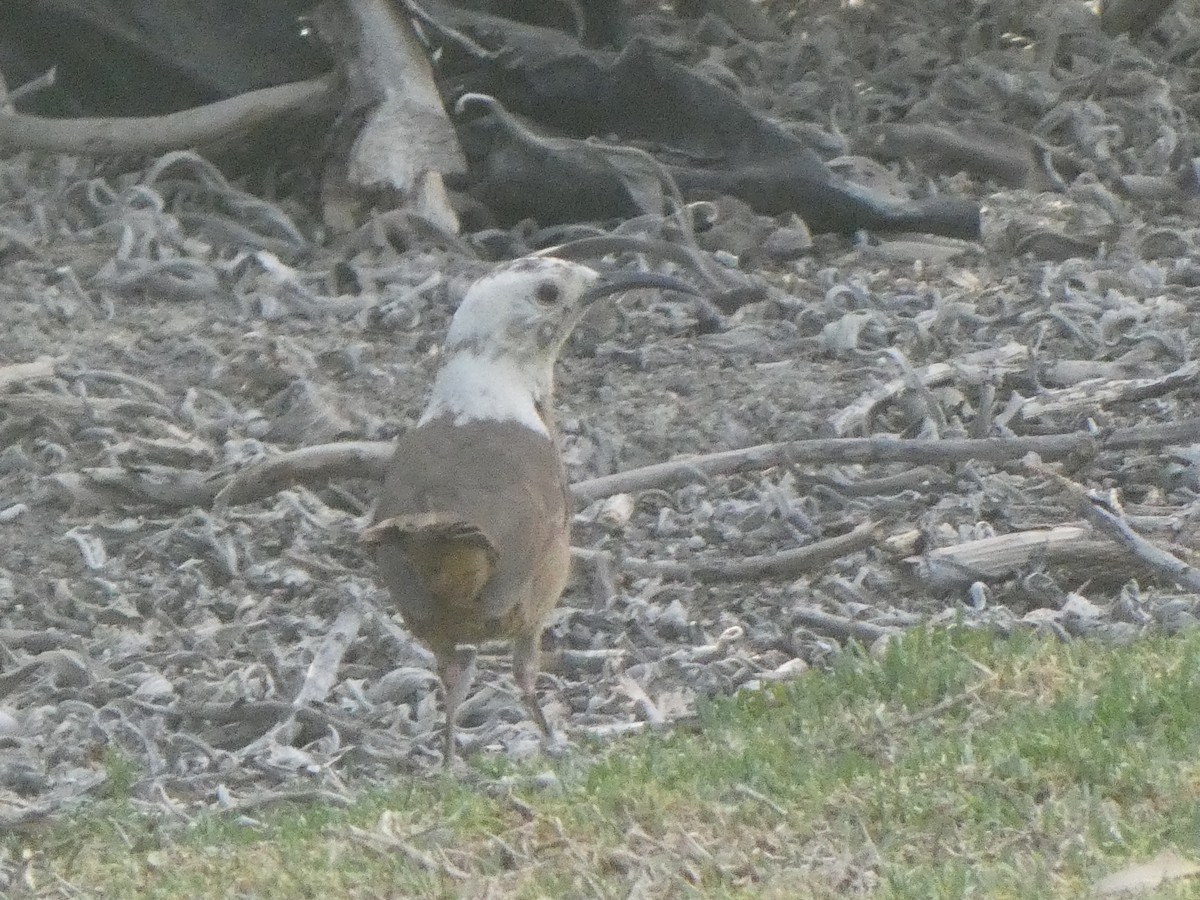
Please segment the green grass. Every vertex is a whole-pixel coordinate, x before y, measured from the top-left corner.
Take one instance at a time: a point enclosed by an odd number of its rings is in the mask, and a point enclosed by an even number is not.
[[[29,872],[37,891],[67,884],[104,898],[407,896],[625,897],[641,883],[650,896],[947,898],[1084,896],[1099,877],[1171,847],[1195,859],[1200,850],[1200,635],[1150,639],[1120,648],[954,632],[917,632],[890,646],[882,659],[848,655],[831,673],[809,673],[795,683],[703,706],[700,732],[642,736],[606,746],[580,746],[563,759],[520,766],[479,758],[473,765],[514,785],[510,797],[443,776],[403,780],[390,790],[365,793],[348,810],[310,804],[264,813],[254,822],[212,815],[187,828],[133,813],[127,759],[106,759],[115,786],[108,798],[72,822],[0,839],[10,861],[32,850]],[[1154,896],[1187,897],[1198,885],[1184,880]],[[553,788],[538,790],[532,777],[550,770],[558,776]]]

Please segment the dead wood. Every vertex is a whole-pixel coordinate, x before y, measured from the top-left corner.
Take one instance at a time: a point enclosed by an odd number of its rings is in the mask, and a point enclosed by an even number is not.
[[[394,446],[389,442],[360,441],[335,443],[303,448],[273,457],[261,463],[248,467],[230,478],[214,495],[214,506],[218,508],[248,504],[268,497],[287,487],[298,484],[324,484],[335,478],[363,478],[381,481],[384,470],[394,451]]]
[[[0,646],[11,650],[15,649],[37,654],[47,651],[65,647],[77,651],[82,649],[82,641],[78,635],[56,629],[51,629],[34,631],[9,628],[2,628],[0,632]]]
[[[450,234],[458,232],[458,220],[446,193],[443,176],[466,172],[466,164],[455,132],[443,106],[426,53],[413,32],[412,25],[396,5],[377,0],[351,0],[346,4],[321,6],[318,20],[323,34],[340,49],[348,67],[348,113],[365,112],[365,119],[345,159],[338,159],[324,179],[325,222],[341,231],[351,231],[361,217],[343,203],[348,192],[364,207],[381,192],[388,196],[388,206],[398,202]]]
[[[1195,592],[1200,591],[1200,570],[1137,534],[1123,517],[1114,511],[1103,508],[1096,500],[1089,504],[1087,516],[1100,530],[1117,540],[1135,554],[1137,558],[1151,570],[1186,590]]]
[[[953,476],[938,469],[926,466],[918,466],[901,472],[877,478],[851,478],[840,474],[833,477],[797,474],[797,485],[811,485],[842,497],[865,497],[894,495],[903,491],[914,490],[928,491],[934,488],[948,487],[953,482]]]
[[[625,558],[618,558],[615,563],[618,568],[630,574],[682,581],[719,582],[756,580],[770,578],[794,578],[838,558],[866,548],[875,543],[877,524],[865,521],[846,534],[830,538],[796,549],[734,559],[698,559],[694,561],[659,561]],[[607,552],[572,548],[573,557],[594,565],[602,558],[611,561],[613,556]]]
[[[297,707],[290,702],[271,700],[247,700],[229,703],[211,702],[181,703],[169,708],[158,708],[158,712],[171,718],[190,717],[222,725],[249,723],[264,729],[292,718],[325,729],[333,729],[349,740],[369,747],[372,754],[385,754],[398,760],[406,758],[410,749],[395,740],[376,733],[369,728],[342,716],[316,706]]]
[[[967,125],[947,127],[926,123],[901,122],[882,125],[863,130],[864,152],[884,160],[906,159],[924,171],[951,174],[965,172],[1012,187],[1039,187],[1038,147],[1032,136],[1017,129],[980,129],[984,133],[976,133]]]
[[[0,393],[0,407],[20,414],[46,416],[56,418],[93,418],[100,419],[138,417],[144,416],[170,419],[174,416],[166,406],[154,402],[115,398],[93,397],[84,398],[46,392],[31,393]]]
[[[1068,387],[1090,380],[1116,380],[1151,376],[1152,372],[1145,363],[1133,362],[1078,359],[1060,359],[1047,362],[1040,371],[1040,382],[1044,385]]]
[[[1109,537],[1151,571],[1171,581],[1185,590],[1200,592],[1200,570],[1136,533],[1130,525],[1114,497],[1107,497],[1095,491],[1085,491],[1083,487],[1065,476],[1040,465],[1032,465],[1031,470],[1049,477],[1061,487],[1088,520],[1100,531]]]
[[[999,376],[1023,370],[1030,364],[1032,357],[1028,347],[1013,341],[1002,347],[973,352],[947,363],[935,363],[915,371],[911,374],[894,379],[864,395],[833,418],[831,423],[837,435],[866,430],[874,410],[884,403],[918,386],[926,390],[955,381],[970,384],[978,384],[997,379]]]
[[[1167,423],[1136,426],[1110,430],[1103,439],[1103,449],[1116,451],[1140,447],[1149,448],[1174,444],[1191,444],[1200,441],[1200,417],[1190,417]]]
[[[390,827],[390,814],[385,812],[377,828],[370,830],[348,825],[343,828],[342,832],[357,843],[389,857],[398,855],[417,867],[447,880],[462,881],[470,879],[471,875],[448,862],[444,857],[440,860],[414,846],[412,840],[395,835]]]
[[[891,721],[882,721],[873,729],[855,739],[854,744],[869,754],[876,751],[885,738],[889,735],[941,715],[951,709],[974,700],[983,689],[992,685],[998,680],[998,676],[990,672],[983,680],[956,694],[952,695],[924,708],[898,717]]]
[[[112,467],[85,469],[77,473],[58,473],[48,476],[47,481],[68,504],[77,509],[96,509],[144,505],[148,504],[170,509],[193,507],[208,507],[217,495],[219,484],[210,481],[204,473],[158,466],[137,469]]]
[[[386,779],[431,761],[438,716],[434,662],[383,600],[342,511],[365,515],[390,444],[320,444],[373,436],[420,413],[420,373],[434,363],[458,289],[492,262],[538,251],[649,258],[704,286],[722,315],[705,320],[675,298],[642,296],[599,320],[564,372],[571,402],[566,444],[580,499],[592,502],[575,521],[575,542],[595,549],[544,642],[553,675],[538,686],[572,736],[684,727],[699,697],[725,696],[824,666],[852,640],[878,648],[922,621],[1118,640],[1196,625],[1200,592],[1188,589],[1200,521],[1200,423],[1192,358],[1197,360],[1196,86],[1186,62],[1194,14],[1177,5],[1155,41],[1106,40],[1089,16],[1029,22],[1036,46],[1011,53],[992,39],[1011,30],[1011,12],[985,3],[966,38],[933,27],[923,4],[877,4],[866,18],[820,3],[780,22],[816,37],[802,46],[743,43],[712,17],[695,28],[658,16],[652,49],[581,58],[573,38],[546,29],[515,36],[432,3],[443,26],[419,25],[448,99],[483,90],[522,120],[652,148],[674,172],[721,167],[754,189],[680,206],[663,178],[661,208],[629,222],[577,221],[488,217],[476,193],[461,210],[480,231],[454,239],[405,206],[334,246],[313,222],[311,171],[221,173],[191,150],[172,153],[130,177],[96,162],[23,152],[0,159],[6,218],[0,226],[0,594],[1,788],[12,797],[3,825],[39,823],[77,802],[79,774],[94,772],[97,741],[136,757],[139,803],[186,819],[185,796],[220,813],[309,796],[337,803],[345,782]],[[1048,143],[1010,157],[1028,185],[1059,146],[1088,170],[1052,195],[994,188],[988,171],[915,182],[906,169],[880,170],[874,186],[891,195],[987,198],[983,243],[966,245],[920,237],[811,238],[799,216],[772,218],[746,201],[796,201],[782,167],[758,171],[735,144],[781,139],[778,128],[711,130],[706,98],[673,58],[735,90],[720,95],[775,117],[827,159],[862,141],[861,122],[923,123],[960,130],[964,115],[1008,123]],[[508,658],[495,655],[471,706],[470,745],[487,754],[530,755],[537,740],[515,713]],[[1086,501],[1120,520],[1113,535],[1021,466],[1033,450],[1087,487],[1119,485],[1126,507]],[[813,538],[841,535],[866,519],[889,522],[888,537],[863,534],[865,548],[821,566]],[[822,201],[803,208],[813,231],[880,222],[851,213],[831,220]],[[416,846],[435,870],[445,854],[420,836],[382,827],[385,837]],[[357,126],[383,95],[371,85],[369,104],[346,104],[346,158]],[[504,132],[464,115],[472,154]],[[589,102],[554,120],[575,77]],[[524,190],[553,196],[532,153]],[[23,100],[50,109],[72,84]],[[829,96],[852,98],[847,116],[829,118]],[[378,33],[384,69],[401,49]],[[748,290],[720,300],[721,283],[745,280]],[[54,494],[101,512],[58,509]],[[1154,203],[1127,194],[1140,183]]]
[[[1125,379],[1097,378],[1082,382],[1063,389],[1043,391],[1038,396],[1028,399],[1021,405],[1019,414],[1022,419],[1032,419],[1049,415],[1066,413],[1081,414],[1122,402],[1135,402],[1160,396],[1180,388],[1197,386],[1200,373],[1200,362],[1190,362],[1161,377]]]
[[[311,703],[324,701],[337,681],[338,670],[344,655],[357,636],[362,620],[361,612],[355,605],[340,612],[310,663],[304,682],[294,701],[295,707],[302,707]]]
[[[1132,555],[1107,541],[1097,539],[1092,529],[1078,525],[1060,525],[1052,528],[1029,530],[979,539],[936,549],[904,560],[923,583],[935,590],[960,588],[976,581],[988,581],[1008,576],[1039,564],[1068,566],[1076,577],[1086,578],[1098,571],[1118,571],[1132,562]]]
[[[879,464],[883,463],[952,464],[973,460],[994,463],[1010,462],[1032,452],[1049,461],[1070,456],[1091,456],[1102,450],[1200,441],[1200,417],[1166,425],[1111,430],[1094,436],[1084,432],[1013,438],[922,440],[887,438],[840,438],[776,443],[677,460],[579,482],[572,486],[573,493],[581,502],[590,502],[617,493],[672,486],[715,476],[803,463]]]
[[[265,791],[242,797],[232,797],[221,803],[220,809],[225,810],[243,812],[271,807],[282,804],[318,804],[342,808],[346,808],[353,804],[353,799],[344,794],[318,788],[295,788],[289,789]]]
[[[713,289],[719,291],[729,290],[736,279],[744,286],[746,279],[713,264],[694,244],[694,237],[690,243],[680,244],[665,240],[612,234],[585,238],[537,251],[533,256],[550,256],[574,260],[584,260],[598,258],[611,254],[629,252],[673,262],[701,277]]]
[[[618,685],[619,689],[632,701],[639,716],[650,725],[663,725],[666,720],[663,714],[637,681],[627,675],[623,675],[619,678]]]
[[[617,667],[628,655],[628,651],[620,648],[588,650],[575,650],[567,648],[562,650],[545,653],[542,658],[542,671],[553,674],[570,672],[597,673],[604,671],[606,667]]]
[[[42,651],[18,666],[0,675],[0,697],[6,697],[24,682],[45,669],[51,669],[60,683],[82,686],[91,683],[94,679],[92,668],[87,659],[82,654],[68,649],[56,648]]]
[[[917,465],[930,464],[951,464],[974,460],[997,463],[1019,459],[1029,452],[1036,452],[1045,459],[1060,459],[1066,456],[1093,455],[1101,445],[1093,436],[1081,432],[1034,437],[938,440],[915,440],[884,437],[864,438],[838,438],[776,443],[677,460],[579,482],[571,487],[574,495],[584,503],[617,493],[674,486],[711,477],[787,465],[827,463],[854,464],[905,463]]]
[[[0,72],[0,113],[13,114],[16,112],[12,96],[2,72]]]
[[[229,141],[289,114],[301,113],[311,115],[325,112],[336,96],[337,78],[331,74],[318,78],[265,88],[196,108],[154,117],[52,119],[20,114],[0,114],[0,145],[16,149],[87,155],[152,154]]]
[[[1170,424],[1111,430],[1094,435],[1083,432],[1011,438],[916,440],[885,437],[821,439],[768,444],[671,461],[578,482],[571,489],[578,502],[589,503],[615,494],[680,485],[721,475],[803,464],[880,464],[945,465],[973,461],[1000,463],[1016,460],[1031,452],[1048,461],[1073,456],[1091,456],[1100,451],[1200,441],[1200,417]],[[318,445],[284,453],[248,467],[230,477],[162,466],[136,469],[98,468],[50,476],[50,481],[74,504],[86,508],[146,504],[175,508],[212,505],[217,509],[254,503],[293,485],[322,485],[339,478],[380,479],[394,448],[390,442],[360,441]],[[79,412],[97,399],[62,398]],[[883,482],[890,488],[906,485],[912,480],[903,476],[900,483]],[[32,396],[26,405],[30,411],[37,409]],[[13,395],[0,395],[1,406]],[[117,405],[134,401],[111,401]]]

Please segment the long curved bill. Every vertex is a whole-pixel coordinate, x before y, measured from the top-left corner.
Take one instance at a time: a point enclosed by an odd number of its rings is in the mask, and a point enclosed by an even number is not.
[[[603,273],[601,279],[582,296],[581,302],[585,305],[605,296],[636,289],[651,289],[668,290],[694,296],[702,296],[701,292],[693,285],[674,277],[651,272],[637,271]]]

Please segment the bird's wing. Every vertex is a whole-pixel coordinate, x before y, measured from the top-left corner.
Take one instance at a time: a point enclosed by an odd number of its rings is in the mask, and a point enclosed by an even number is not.
[[[364,540],[375,544],[382,575],[400,609],[415,621],[431,619],[438,610],[455,609],[463,611],[453,623],[466,629],[466,619],[480,622],[505,618],[526,603],[535,582],[541,583],[540,564],[550,553],[553,562],[566,551],[567,505],[561,466],[553,441],[516,423],[478,422],[456,425],[446,419],[438,419],[402,434],[381,491],[377,523],[365,533]]]
[[[477,598],[494,573],[499,560],[499,553],[494,543],[482,529],[452,513],[429,511],[394,516],[383,520],[365,530],[359,539],[366,544],[392,543],[408,560],[438,605],[463,605],[471,603]]]

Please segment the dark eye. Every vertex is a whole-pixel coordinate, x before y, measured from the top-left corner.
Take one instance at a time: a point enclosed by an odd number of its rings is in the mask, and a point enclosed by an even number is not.
[[[547,281],[539,283],[535,290],[535,299],[539,304],[549,306],[557,303],[562,295],[559,286],[552,282]]]

